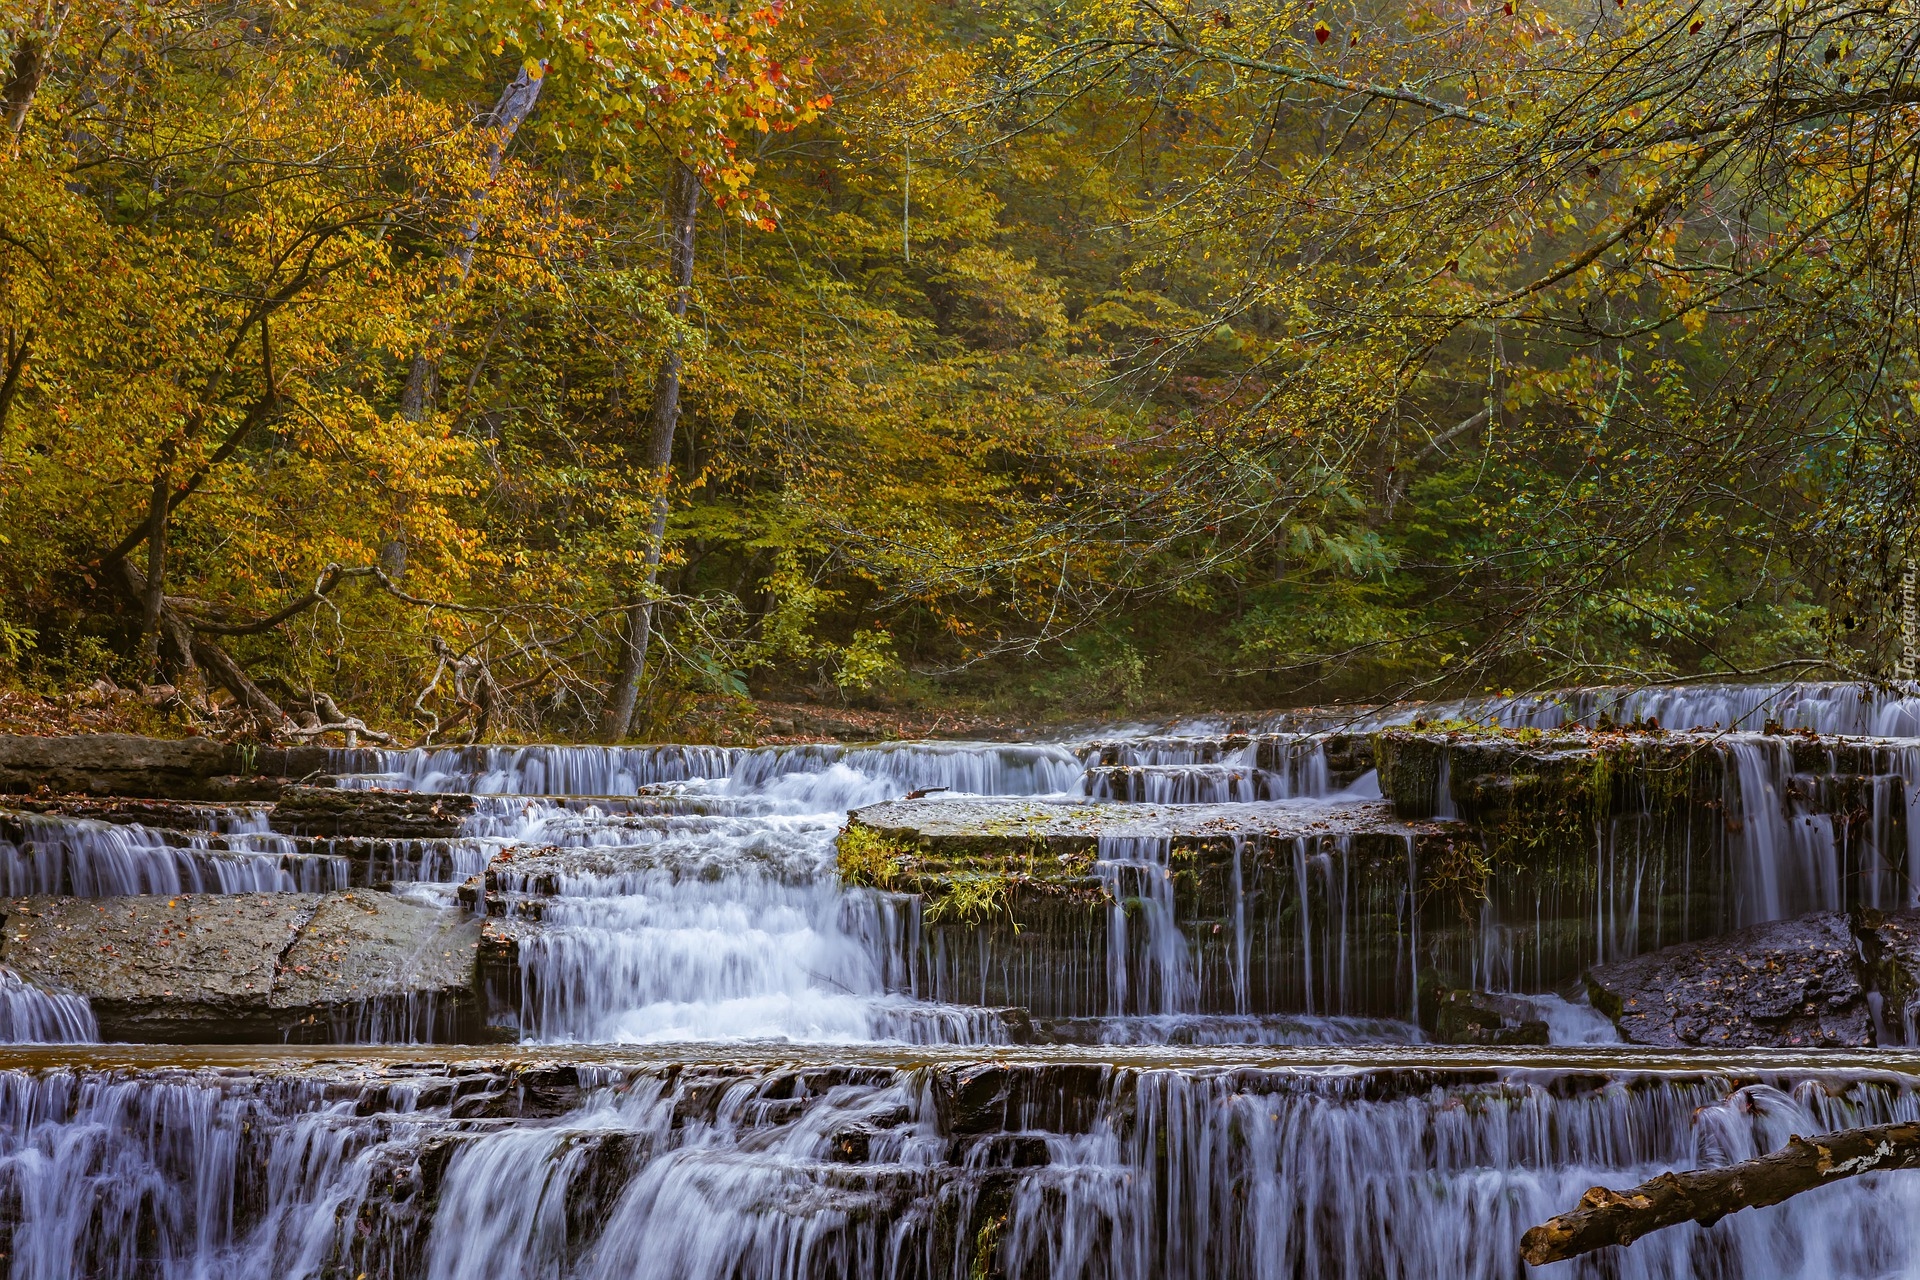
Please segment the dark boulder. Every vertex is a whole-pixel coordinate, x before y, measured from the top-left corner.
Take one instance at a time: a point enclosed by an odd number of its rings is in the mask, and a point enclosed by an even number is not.
[[[1451,988],[1431,979],[1424,987],[1419,1011],[1423,1030],[1437,1043],[1459,1045],[1545,1045],[1549,1039],[1549,1028],[1530,1004],[1512,995]]]
[[[1663,1047],[1862,1047],[1873,1043],[1867,987],[1862,975],[1858,944],[1844,914],[1825,912],[1750,927],[1703,941],[1686,943],[1591,970],[1587,977],[1593,1005],[1612,1018],[1628,1042]]]
[[[1877,997],[1876,1033],[1880,1045],[1920,1045],[1920,909],[1887,913],[1864,908],[1854,916],[1854,928],[1861,942],[1869,983]]]

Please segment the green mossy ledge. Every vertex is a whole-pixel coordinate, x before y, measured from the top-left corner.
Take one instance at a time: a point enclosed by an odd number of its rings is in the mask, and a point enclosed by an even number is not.
[[[1562,828],[1621,813],[1684,811],[1718,805],[1725,790],[1724,755],[1705,736],[1644,734],[1615,736],[1467,730],[1428,733],[1392,730],[1374,734],[1374,752],[1383,791],[1402,818],[1431,817],[1442,808],[1441,782],[1448,784],[1445,798],[1461,819],[1486,829],[1518,822]]]
[[[1402,818],[1432,817],[1447,800],[1456,817],[1474,828],[1493,880],[1518,873],[1553,880],[1607,855],[1630,852],[1686,874],[1677,890],[1688,900],[1676,914],[1660,908],[1681,932],[1656,925],[1661,945],[1726,930],[1735,924],[1734,865],[1740,854],[1743,803],[1732,751],[1740,740],[1707,733],[1618,732],[1606,733],[1449,729],[1443,732],[1383,731],[1373,736],[1383,792]],[[1905,878],[1906,806],[1888,801],[1882,785],[1895,767],[1886,747],[1867,741],[1796,734],[1762,739],[1787,771],[1782,798],[1796,813],[1825,815],[1830,820],[1849,887],[1868,864],[1884,860]]]
[[[958,1003],[1026,1007],[1045,1036],[1047,1021],[1155,1010],[1167,975],[1153,948],[1169,906],[1192,955],[1192,1011],[1407,1013],[1415,1004],[1411,955],[1423,910],[1408,901],[1409,873],[1444,869],[1463,856],[1457,824],[1403,822],[1381,802],[1323,806],[1308,812],[1282,805],[1174,805],[933,800],[892,802],[855,811],[839,840],[842,882],[919,903],[918,929],[905,940],[922,994]],[[1137,866],[1099,867],[1102,837],[1164,840],[1165,870]],[[1125,996],[1117,994],[1108,944],[1124,928]],[[1314,953],[1331,947],[1340,960],[1329,966]]]
[[[905,939],[921,994],[956,1002],[1030,1007],[1037,1020],[1148,1010],[1165,965],[1152,957],[1152,934],[1170,904],[1191,957],[1194,1011],[1415,1016],[1423,989],[1573,990],[1596,957],[1620,958],[1725,933],[1736,925],[1737,796],[1725,747],[1709,734],[1552,734],[1453,729],[1381,731],[1371,741],[1386,800],[1337,804],[1158,805],[943,799],[881,803],[853,813],[839,841],[842,882],[919,903],[919,930]],[[1857,858],[1871,817],[1873,774],[1886,772],[1872,745],[1832,739],[1789,739],[1794,804],[1830,815],[1845,856]],[[1146,885],[1141,871],[1099,867],[1101,837],[1156,837],[1165,842],[1165,886]],[[1116,997],[1108,941],[1123,926],[1127,997]],[[1882,806],[1882,839],[1904,850],[1903,806]],[[1442,781],[1456,819],[1436,819]]]

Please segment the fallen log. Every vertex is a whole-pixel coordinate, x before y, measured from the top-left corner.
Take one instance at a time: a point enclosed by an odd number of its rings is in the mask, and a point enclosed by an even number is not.
[[[1836,1132],[1809,1138],[1794,1136],[1778,1152],[1723,1167],[1666,1173],[1627,1191],[1591,1188],[1575,1208],[1527,1231],[1520,1246],[1524,1262],[1536,1266],[1564,1260],[1610,1245],[1626,1245],[1654,1231],[1691,1220],[1707,1227],[1739,1209],[1772,1205],[1811,1189],[1865,1173],[1920,1168],[1920,1123],[1908,1122]]]

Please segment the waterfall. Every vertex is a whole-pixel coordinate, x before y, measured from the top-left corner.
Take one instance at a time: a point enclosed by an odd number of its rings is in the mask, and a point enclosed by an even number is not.
[[[1007,1033],[994,1010],[916,1000],[896,947],[846,906],[834,872],[834,838],[849,809],[925,787],[970,794],[1061,795],[1077,787],[1084,765],[1067,748],[914,744],[860,749],[534,748],[378,755],[372,778],[438,788],[463,778],[484,792],[464,828],[462,862],[476,870],[487,852],[515,846],[592,852],[575,870],[540,875],[539,930],[520,943],[521,1029],[533,1040],[558,1043],[778,1038],[812,1042],[998,1043]],[[495,889],[508,901],[534,888],[510,869],[490,873]],[[635,796],[590,802],[546,795],[554,785]]]
[[[1428,706],[1395,709],[1379,716],[1360,716],[1361,723],[1404,724],[1420,716],[1431,720],[1468,719],[1515,728],[1555,729],[1574,724],[1594,725],[1603,714],[1618,724],[1655,720],[1667,729],[1710,728],[1758,731],[1771,719],[1788,729],[1806,728],[1825,735],[1920,737],[1920,690],[1912,686],[1890,690],[1853,683],[1805,682],[1761,684],[1698,683],[1664,687],[1571,689],[1536,695],[1485,697]]]
[[[9,815],[0,832],[0,895],[60,894],[89,897],[168,893],[326,891],[347,886],[346,860],[301,858],[294,840],[272,833],[262,810],[244,810],[224,816],[209,809],[202,829],[188,832],[27,813]]]
[[[1087,773],[1087,793],[1092,799],[1157,804],[1248,803],[1328,796],[1334,789],[1323,735],[1278,733],[1261,738],[1229,737],[1225,739],[1162,737],[1117,740],[1103,745],[1095,754]]]
[[[1801,911],[1909,906],[1920,841],[1920,699],[1813,683],[1615,691],[1459,703],[1459,714],[1534,727],[1654,718],[1670,728],[1719,724],[1720,793],[1681,817],[1633,800],[1488,872],[1451,802],[1489,795],[1466,749],[1440,754],[1433,822],[1394,820],[1358,735],[1191,725],[1057,742],[770,747],[484,747],[336,753],[341,786],[474,796],[457,832],[380,842],[275,834],[261,807],[128,810],[150,825],[0,814],[0,886],[10,896],[269,892],[342,887],[376,855],[404,895],[486,916],[480,975],[492,1028],[519,1044],[433,1048],[441,1012],[431,1005],[339,1011],[335,1037],[385,1045],[351,1052],[89,1046],[117,1010],[1,969],[0,1080],[0,1247],[16,1280],[510,1280],[974,1280],[1266,1280],[1521,1276],[1518,1236],[1595,1186],[1626,1187],[1667,1169],[1721,1164],[1779,1148],[1792,1135],[1920,1116],[1912,1063],[1887,1053],[1666,1056],[1624,1045],[1574,986],[1585,967]],[[1920,1173],[1870,1176],[1545,1272],[1623,1280],[1889,1276],[1920,1254]],[[909,796],[928,835],[873,889],[841,885],[835,841],[851,810]],[[1436,1045],[1435,974],[1518,1018],[1545,1023],[1554,1048],[1489,1051]],[[987,868],[1002,879],[987,909],[955,908],[939,890]],[[1906,736],[1845,745],[1754,731],[1766,722]],[[1877,1011],[1888,1038],[1920,1016],[1912,992]]]
[[[339,753],[346,785],[533,796],[630,796],[667,784],[705,783],[721,794],[768,796],[794,806],[793,812],[823,812],[893,798],[915,789],[938,788],[975,795],[1060,795],[1078,788],[1084,765],[1069,747],[963,743],[910,743],[899,745],[851,748],[829,745],[759,748],[688,747],[487,747]],[[370,759],[375,768],[359,768]]]
[[[1111,897],[1108,954],[1111,1012],[1115,1017],[1131,1014],[1180,1014],[1192,1009],[1196,991],[1188,943],[1176,920],[1170,856],[1171,842],[1165,838],[1101,836],[1094,866]]]
[[[1016,1062],[981,1068],[743,1068],[694,1060],[672,1068],[579,1072],[575,1101],[539,1124],[473,1123],[468,1100],[514,1096],[512,1081],[427,1075],[294,1078],[178,1070],[136,1082],[86,1071],[0,1072],[0,1182],[17,1280],[239,1280],[360,1275],[407,1280],[517,1280],[521,1277],[806,1280],[823,1275],[949,1280],[984,1274],[1082,1280],[1520,1277],[1517,1242],[1525,1227],[1573,1203],[1589,1185],[1627,1186],[1666,1168],[1722,1163],[1778,1148],[1792,1134],[1920,1118],[1910,1081],[1854,1071],[1655,1074],[1607,1083],[1581,1071],[1479,1070],[1449,1082],[1428,1071],[1054,1066]],[[1895,1273],[1920,1245],[1920,1177],[1899,1174],[1857,1179],[1701,1230],[1675,1230],[1564,1273],[1672,1280],[1736,1275],[1862,1279]]]
[[[98,1042],[98,1028],[88,1001],[84,997],[45,992],[26,982],[10,969],[0,964],[0,1044],[76,1044]]]
[[[1742,924],[1778,919],[1817,910],[1833,910],[1843,907],[1838,859],[1831,819],[1825,814],[1794,813],[1787,794],[1791,762],[1785,743],[1775,738],[1732,738],[1724,746],[1735,791],[1727,811],[1737,814],[1736,847],[1740,850],[1739,919]]]

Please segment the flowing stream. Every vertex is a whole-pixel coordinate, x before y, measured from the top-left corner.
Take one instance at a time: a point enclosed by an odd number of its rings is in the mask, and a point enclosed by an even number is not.
[[[342,753],[340,786],[476,795],[460,834],[421,849],[399,894],[453,908],[459,886],[484,870],[498,920],[521,923],[516,1001],[497,1023],[516,1042],[483,1049],[137,1050],[103,1046],[84,999],[35,990],[0,968],[0,1039],[18,1044],[0,1063],[0,1262],[19,1280],[420,1277],[441,1280],[868,1278],[875,1280],[1519,1277],[1518,1236],[1597,1185],[1628,1186],[1663,1170],[1762,1154],[1797,1134],[1920,1116],[1920,1053],[1674,1055],[1624,1047],[1572,989],[1544,982],[1542,925],[1486,908],[1463,932],[1477,983],[1535,1009],[1552,1046],[1494,1051],[1434,1047],[1420,1028],[1420,904],[1367,889],[1366,858],[1418,885],[1415,842],[1359,845],[1337,830],[1268,847],[1234,838],[1202,914],[1174,877],[1166,837],[1101,836],[1087,872],[1109,904],[1046,939],[1002,925],[938,928],[913,896],[841,887],[833,842],[851,809],[901,797],[1253,807],[1310,821],[1380,797],[1376,777],[1335,767],[1325,733],[1256,739],[1190,726],[1062,744],[907,744],[862,748],[545,747]],[[1656,718],[1670,727],[1719,724],[1726,761],[1726,926],[1818,910],[1913,905],[1920,700],[1862,696],[1853,685],[1669,690],[1623,699],[1595,691],[1476,707],[1513,725]],[[1869,1176],[1541,1272],[1609,1279],[1920,1276],[1920,1174]],[[288,841],[242,807],[192,833],[20,814],[0,834],[0,881],[12,895],[326,890],[346,885],[345,860]],[[1583,963],[1665,946],[1654,901],[1690,895],[1626,828],[1594,833]],[[1879,737],[1848,836],[1754,718]]]

